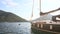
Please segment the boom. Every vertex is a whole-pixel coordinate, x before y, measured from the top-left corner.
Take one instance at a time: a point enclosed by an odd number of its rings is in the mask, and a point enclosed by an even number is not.
[[[41,12],[40,13],[41,16],[54,12],[58,11],[59,9],[60,11],[60,8],[53,10],[45,13]]]

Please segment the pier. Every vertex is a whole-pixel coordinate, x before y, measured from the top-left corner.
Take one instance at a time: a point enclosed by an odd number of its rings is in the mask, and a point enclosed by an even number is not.
[[[50,32],[54,34],[60,34],[60,23],[44,23],[46,22],[42,23],[43,22],[39,23],[32,23],[32,29],[40,30],[41,31]]]

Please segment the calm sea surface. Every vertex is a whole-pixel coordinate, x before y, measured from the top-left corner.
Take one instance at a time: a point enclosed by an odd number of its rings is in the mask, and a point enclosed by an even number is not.
[[[29,22],[6,22],[4,23],[0,23],[0,34],[34,34],[31,29],[31,23]],[[37,34],[39,33],[34,32]],[[43,33],[42,31],[41,34]],[[46,34],[45,32],[44,34]]]
[[[10,23],[6,22],[4,23],[0,23],[0,34],[31,34],[31,23],[27,22],[14,22],[12,23],[8,22]]]

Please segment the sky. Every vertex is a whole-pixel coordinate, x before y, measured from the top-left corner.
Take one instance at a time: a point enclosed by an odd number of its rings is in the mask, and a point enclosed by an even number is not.
[[[33,5],[33,0],[0,0],[0,10],[3,10],[7,12],[11,12],[27,20],[30,20],[31,17],[31,14],[32,14],[32,5]],[[34,0],[33,17],[32,20],[35,19],[41,16],[39,15],[39,12],[40,12],[40,4],[41,4],[41,10],[42,12],[48,12],[48,11],[56,9],[60,7],[60,0],[41,0],[41,1],[40,0]],[[54,13],[52,13],[52,15],[59,14],[60,12],[59,11]],[[40,1],[40,2],[39,1]],[[41,2],[41,3],[40,3]]]
[[[60,8],[60,0],[41,0],[41,11],[43,12],[47,12],[53,10]],[[52,15],[56,15],[60,13],[60,9],[59,11],[52,13]]]

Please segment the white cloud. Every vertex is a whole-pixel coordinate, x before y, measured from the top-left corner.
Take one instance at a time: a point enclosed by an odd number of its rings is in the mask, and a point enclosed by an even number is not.
[[[21,2],[18,4],[18,3],[15,2],[13,0],[4,0],[1,2],[6,5],[7,7],[12,7],[16,9],[12,9],[12,12],[20,16],[23,18],[27,19],[27,20],[30,20],[31,17],[31,12],[32,12],[32,5],[33,5],[33,0],[22,0],[22,2],[19,0]],[[34,14],[32,19],[35,19],[39,17],[39,12],[41,12],[39,11],[39,0],[34,0],[34,13],[33,13]],[[17,6],[17,8],[15,8]],[[19,12],[17,12],[18,10]],[[15,10],[17,10],[15,11]],[[19,4],[20,4],[20,5]],[[14,12],[13,11],[14,11]]]
[[[9,6],[10,7],[15,7],[19,5],[19,4],[15,2],[12,0],[3,0],[2,3]]]

